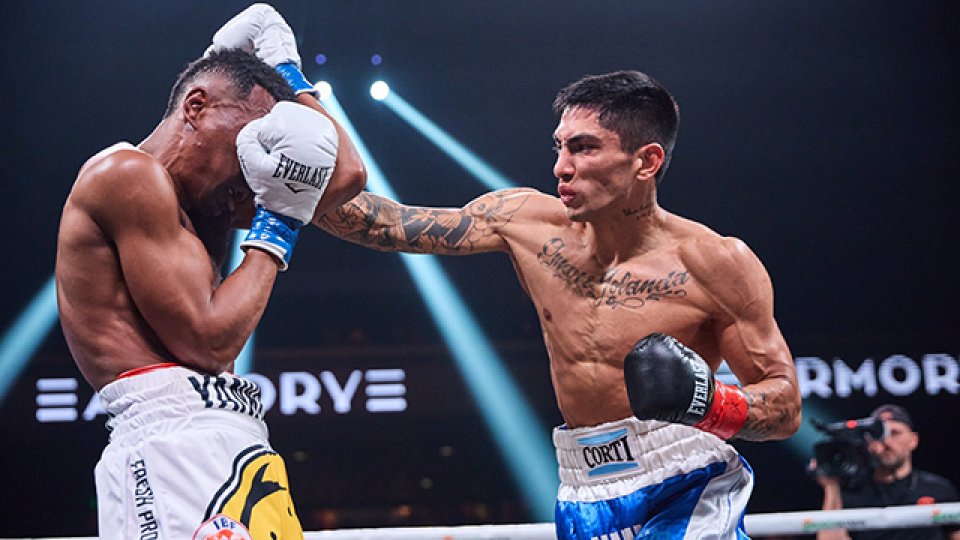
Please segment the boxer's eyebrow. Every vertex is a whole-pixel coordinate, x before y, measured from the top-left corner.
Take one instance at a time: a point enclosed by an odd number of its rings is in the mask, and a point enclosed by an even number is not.
[[[569,150],[571,146],[575,148],[584,145],[602,145],[604,141],[603,138],[591,133],[578,133],[562,141],[556,136],[553,137],[554,143],[554,149],[558,151],[565,145]]]

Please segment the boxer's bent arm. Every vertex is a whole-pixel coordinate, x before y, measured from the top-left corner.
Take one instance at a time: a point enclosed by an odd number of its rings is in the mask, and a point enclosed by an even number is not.
[[[532,194],[533,190],[519,188],[491,192],[480,196],[461,208],[431,208],[407,206],[386,198],[365,191],[346,204],[314,220],[317,226],[335,236],[379,251],[425,253],[458,255],[507,250],[508,246],[501,233],[502,228],[511,222]]]
[[[741,240],[725,237],[684,259],[703,283],[705,290],[717,304],[718,312],[714,322],[721,354],[740,382],[748,403],[748,418],[736,438],[760,441],[788,438],[799,428],[801,403],[795,367],[790,352],[773,316],[773,291],[769,276],[759,260]]]
[[[327,188],[314,213],[314,220],[325,214],[332,209],[339,207],[359,194],[365,186],[366,180],[366,171],[363,163],[352,141],[336,120],[328,113],[311,93],[302,93],[297,96],[298,102],[319,112],[331,120],[335,127],[338,135],[338,148],[335,168]]]
[[[249,250],[242,264],[218,288],[210,258],[199,239],[180,223],[180,211],[173,185],[160,165],[144,154],[129,151],[119,152],[91,174],[99,175],[90,183],[95,186],[91,214],[108,237],[115,243],[126,287],[138,310],[167,349],[183,364],[215,374],[225,369],[240,351],[262,315],[278,270],[275,258],[259,250]]]

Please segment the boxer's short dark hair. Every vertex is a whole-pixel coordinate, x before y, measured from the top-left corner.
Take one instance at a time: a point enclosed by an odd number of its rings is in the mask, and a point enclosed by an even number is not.
[[[186,87],[200,75],[210,73],[221,74],[233,80],[237,93],[237,97],[242,100],[247,98],[254,87],[259,85],[278,101],[295,100],[293,91],[283,77],[272,68],[254,55],[238,49],[227,49],[211,53],[192,62],[180,73],[171,91],[163,118],[170,116],[177,107]]]
[[[673,96],[658,82],[651,77],[639,71],[619,71],[602,75],[587,76],[563,88],[554,99],[553,107],[555,114],[561,114],[569,108],[581,107],[598,112],[599,125],[618,134],[623,152],[632,152],[646,144],[657,142],[664,148],[664,162],[656,176],[658,182],[662,179],[669,163],[676,140],[679,122],[679,109]]]

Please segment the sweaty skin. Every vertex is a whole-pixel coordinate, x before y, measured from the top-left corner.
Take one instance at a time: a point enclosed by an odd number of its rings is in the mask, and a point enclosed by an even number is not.
[[[83,165],[64,206],[58,238],[56,281],[61,324],[70,349],[83,375],[97,391],[124,371],[161,362],[172,362],[213,374],[228,370],[262,315],[277,274],[277,261],[264,251],[249,248],[241,265],[221,283],[220,272],[232,226],[249,226],[253,212],[252,195],[242,175],[235,144],[238,131],[250,121],[269,112],[276,100],[257,85],[245,100],[237,99],[227,78],[207,74],[186,90],[182,105],[137,147],[121,143],[101,151]],[[365,180],[357,154],[338,126],[341,137],[337,166],[324,205],[340,204],[360,191]],[[297,100],[326,114],[313,97],[304,94]]]
[[[377,250],[460,255],[498,251],[509,253],[521,284],[536,306],[550,361],[552,379],[560,411],[569,427],[591,426],[632,416],[623,380],[623,360],[638,339],[655,331],[672,335],[700,354],[715,372],[724,358],[743,385],[749,404],[749,417],[737,437],[752,440],[785,439],[799,426],[800,399],[792,357],[774,319],[772,285],[762,264],[741,240],[721,236],[702,225],[668,212],[656,204],[654,175],[663,161],[663,149],[654,143],[629,154],[621,149],[617,134],[600,126],[593,111],[576,108],[565,111],[555,134],[558,156],[554,172],[559,181],[560,199],[525,187],[486,193],[459,209],[411,207],[365,192],[342,207],[315,220],[315,224],[334,235]]]
[[[263,252],[251,249],[237,273],[221,285],[217,261],[198,236],[192,217],[205,222],[208,238],[226,238],[225,230],[237,206],[249,205],[249,193],[242,175],[233,142],[242,125],[268,112],[275,101],[263,88],[255,87],[247,101],[236,100],[223,77],[206,76],[187,92],[182,106],[136,148],[120,143],[97,154],[83,165],[65,204],[59,229],[56,271],[58,302],[64,335],[81,371],[95,389],[100,389],[123,371],[159,362],[174,362],[215,374],[228,368],[263,311],[278,268],[274,258]]]

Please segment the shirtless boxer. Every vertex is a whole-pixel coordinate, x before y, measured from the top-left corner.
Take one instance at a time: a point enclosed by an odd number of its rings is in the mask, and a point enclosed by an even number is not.
[[[64,206],[59,233],[56,272],[60,318],[71,353],[88,382],[99,392],[109,416],[110,441],[95,470],[100,539],[278,539],[303,538],[293,507],[283,461],[269,445],[258,389],[252,383],[229,373],[234,360],[261,317],[279,269],[286,269],[300,227],[311,220],[326,189],[325,206],[340,205],[360,191],[366,178],[352,145],[307,91],[312,89],[297,68],[299,61],[289,27],[272,8],[260,6],[259,11],[231,21],[216,37],[209,53],[188,66],[174,85],[165,115],[154,131],[137,146],[121,142],[96,154],[83,165]],[[230,227],[237,224],[251,227],[242,264],[224,280],[219,275]],[[288,47],[254,47],[268,29],[289,34]]]
[[[763,265],[741,240],[721,236],[704,226],[663,210],[655,198],[674,146],[679,118],[674,97],[651,78],[639,72],[619,72],[581,79],[561,91],[553,105],[561,120],[554,134],[559,198],[521,187],[484,194],[460,209],[410,207],[366,192],[340,208],[317,218],[314,223],[331,234],[377,250],[456,255],[501,251],[510,256],[522,285],[536,306],[549,357],[556,398],[566,424],[554,430],[561,484],[555,511],[559,539],[624,538],[738,538],[743,534],[742,517],[753,483],[751,468],[724,439],[735,437],[757,441],[787,438],[800,426],[800,399],[792,357],[773,317],[773,289]],[[714,381],[713,374],[724,358],[743,386],[739,389]]]

